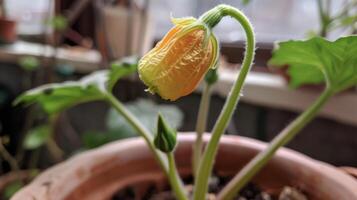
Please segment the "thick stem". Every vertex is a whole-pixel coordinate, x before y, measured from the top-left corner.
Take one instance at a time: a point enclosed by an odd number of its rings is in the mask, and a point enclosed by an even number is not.
[[[171,152],[167,154],[169,169],[169,179],[171,187],[175,194],[175,197],[179,200],[188,200],[188,198],[186,192],[179,175],[177,170],[175,162],[173,153]]]
[[[223,200],[229,200],[234,198],[242,187],[244,187],[253,177],[273,156],[277,150],[281,147],[285,145],[303,128],[316,116],[318,112],[323,106],[327,101],[334,93],[331,89],[326,89],[318,99],[304,112],[284,129],[282,131],[270,144],[267,149],[261,152],[242,169],[228,184],[218,195],[218,199]]]
[[[210,100],[211,89],[211,85],[207,83],[205,83],[204,89],[202,95],[199,108],[198,117],[196,127],[196,138],[195,143],[193,149],[193,161],[192,159],[193,167],[192,165],[193,174],[196,175],[199,163],[202,155],[203,145],[203,134],[206,130],[207,118],[209,108]]]
[[[147,144],[162,168],[166,174],[167,176],[169,173],[168,166],[163,154],[157,150],[156,149],[152,141],[153,141],[153,137],[151,133],[147,130],[135,116],[126,109],[124,105],[115,98],[111,93],[107,93],[106,96],[106,100],[113,106],[115,110],[123,116],[127,121],[137,132],[140,136],[144,138],[144,139]]]
[[[245,79],[251,67],[253,61],[255,48],[255,39],[253,30],[252,26],[249,21],[242,12],[233,7],[223,5],[218,7],[220,10],[220,16],[230,16],[236,19],[240,23],[244,30],[246,34],[246,39],[247,41],[245,55],[240,72],[226,101],[223,109],[213,129],[211,138],[205,150],[201,161],[199,165],[194,191],[194,200],[201,200],[205,199],[207,193],[208,187],[208,181],[210,177],[214,162],[214,159],[216,155],[220,138],[224,132],[232,116],[241,94],[241,90],[244,84]]]

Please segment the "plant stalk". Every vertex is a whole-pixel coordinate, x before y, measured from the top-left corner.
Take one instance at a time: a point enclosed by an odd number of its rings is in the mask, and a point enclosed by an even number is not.
[[[59,162],[63,160],[64,153],[60,147],[58,145],[52,136],[46,141],[46,146],[53,159],[55,162]]]
[[[328,33],[328,27],[330,23],[330,18],[329,13],[327,9],[329,9],[326,7],[325,9],[324,5],[323,0],[317,0],[318,10],[319,13],[320,27],[319,35],[322,37],[326,37]]]
[[[246,34],[246,39],[247,41],[245,54],[240,72],[235,82],[227,99],[219,117],[213,129],[211,138],[205,150],[201,161],[199,165],[197,176],[195,183],[194,194],[194,200],[202,200],[206,199],[206,195],[208,190],[208,181],[210,177],[214,162],[214,159],[216,155],[220,138],[226,129],[228,124],[231,119],[241,94],[241,89],[242,89],[247,75],[251,68],[253,62],[255,49],[255,39],[253,30],[252,26],[249,21],[243,13],[237,9],[233,7],[225,5],[222,5],[217,7],[220,9],[220,13],[221,18],[224,16],[231,16],[239,22],[243,28]],[[213,25],[218,23],[213,23]]]
[[[193,158],[192,162],[193,164],[192,168],[193,170],[193,174],[196,175],[197,173],[198,166],[200,162],[202,154],[203,148],[203,135],[206,129],[207,119],[210,101],[211,91],[211,85],[207,83],[205,83],[204,88],[201,99],[199,109],[197,122],[196,127],[196,138],[193,149]]]
[[[292,139],[296,136],[298,132],[302,129],[317,115],[319,111],[328,100],[334,93],[333,90],[327,88],[321,95],[310,107],[279,133],[277,137],[274,138],[270,144],[265,150],[260,153],[245,166],[228,184],[218,195],[218,199],[223,200],[230,200],[234,198],[243,186],[244,187],[254,176],[274,155],[277,150],[281,147],[285,145]]]
[[[6,161],[7,161],[10,166],[12,171],[18,171],[20,169],[17,161],[7,150],[3,144],[2,139],[0,136],[0,157],[1,157]]]
[[[119,101],[110,93],[106,93],[106,99],[109,103],[109,104],[113,106],[117,112],[123,116],[128,122],[137,132],[141,137],[143,137],[150,149],[153,153],[159,164],[167,176],[168,174],[169,176],[168,164],[164,157],[164,155],[155,148],[155,146],[152,141],[153,141],[153,137],[152,135],[147,128],[143,126],[139,120],[128,110],[127,110],[123,104]]]
[[[172,187],[173,192],[174,190],[175,196],[178,200],[188,200],[188,198],[186,192],[179,175],[176,166],[174,156],[172,152],[168,153],[167,154],[168,163],[169,167],[169,178],[170,184]]]

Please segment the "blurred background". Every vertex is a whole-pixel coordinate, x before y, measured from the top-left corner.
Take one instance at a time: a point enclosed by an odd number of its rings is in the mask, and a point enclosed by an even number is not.
[[[253,71],[248,78],[240,106],[226,133],[256,138],[267,142],[310,104],[321,90],[322,86],[307,86],[294,91],[287,86],[288,79],[285,72],[268,69],[266,63],[270,57],[274,42],[281,40],[308,38],[315,35],[331,39],[357,33],[357,1],[353,0],[334,1],[330,0],[184,0],[176,1],[158,0],[0,0],[0,191],[1,199],[7,199],[40,171],[79,152],[96,147],[115,140],[135,136],[135,132],[126,124],[124,120],[104,103],[100,102],[80,104],[50,119],[37,105],[26,107],[12,105],[13,100],[26,90],[48,83],[76,80],[96,70],[108,68],[112,63],[129,56],[141,56],[156,44],[172,26],[170,17],[200,16],[204,12],[218,4],[225,3],[240,8],[250,19],[255,28],[258,44],[257,55]],[[357,97],[356,88],[334,97],[321,113],[318,119],[309,124],[297,138],[290,143],[289,147],[317,159],[339,166],[357,166]],[[115,87],[114,93],[150,129],[154,129],[157,111],[161,111],[178,131],[194,131],[202,86],[193,94],[174,102],[165,101],[144,91],[145,87],[135,74],[122,79]],[[221,57],[219,71],[219,81],[214,85],[207,130],[210,131],[223,105],[226,96],[238,72],[244,49],[244,34],[238,24],[230,18],[224,18],[214,31],[220,40],[221,48]]]

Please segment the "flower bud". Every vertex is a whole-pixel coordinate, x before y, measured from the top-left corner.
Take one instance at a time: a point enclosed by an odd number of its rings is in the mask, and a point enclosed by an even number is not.
[[[177,135],[175,130],[169,127],[169,126],[164,120],[160,113],[158,119],[157,129],[157,133],[154,139],[154,143],[155,147],[163,152],[168,153],[173,151],[176,145],[176,135]]]
[[[194,18],[183,18],[179,19],[172,19],[175,25],[157,45],[140,60],[138,69],[141,80],[148,86],[148,91],[159,94],[163,99],[174,100],[192,93],[202,79],[209,68],[215,67],[218,55],[218,43],[215,37],[208,27],[202,22]]]
[[[213,69],[211,69],[206,73],[205,80],[208,85],[212,85],[217,82],[218,78],[219,78],[218,75],[217,68]]]

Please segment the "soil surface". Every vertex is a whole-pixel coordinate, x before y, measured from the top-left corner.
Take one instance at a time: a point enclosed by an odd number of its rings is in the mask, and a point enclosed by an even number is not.
[[[153,183],[149,184],[147,183],[139,186],[135,186],[128,187],[120,191],[113,196],[112,200],[176,200],[176,199],[173,193],[170,189],[168,185],[160,186]],[[260,187],[253,183],[249,183],[246,187],[244,187],[238,195],[233,200],[308,200],[307,196],[297,189],[292,187],[287,186],[283,188],[278,192],[275,191],[274,193],[270,192],[262,191]],[[207,200],[215,200],[216,194],[227,184],[230,178],[214,177],[210,179],[209,194]],[[192,197],[192,185],[193,181],[192,176],[184,180],[187,190]]]

